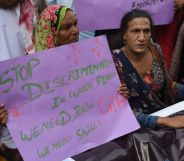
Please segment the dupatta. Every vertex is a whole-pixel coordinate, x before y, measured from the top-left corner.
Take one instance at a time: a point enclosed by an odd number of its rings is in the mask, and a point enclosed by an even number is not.
[[[163,70],[164,80],[164,86],[163,86],[161,91],[161,95],[167,99],[165,101],[161,101],[157,94],[152,91],[150,87],[142,78],[123,52],[124,51],[120,50],[117,52],[113,53],[114,59],[116,59],[121,65],[121,69],[123,77],[123,82],[124,80],[129,90],[130,94],[129,102],[131,107],[133,108],[134,112],[142,112],[146,114],[150,114],[164,108],[169,104],[172,104],[173,100],[172,96],[171,95],[171,91],[169,85],[169,79],[167,75],[167,73],[164,67],[164,62],[162,62],[162,59],[158,56],[160,55],[156,56],[161,59],[158,60]],[[119,77],[122,78],[122,76]]]

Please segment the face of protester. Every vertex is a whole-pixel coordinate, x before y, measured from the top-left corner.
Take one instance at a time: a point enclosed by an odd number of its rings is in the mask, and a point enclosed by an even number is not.
[[[77,19],[74,13],[70,10],[69,9],[66,13],[66,14],[64,18],[58,34],[58,45],[60,46],[66,44],[72,43],[73,42],[77,42],[79,39],[79,29],[77,27]]]
[[[151,34],[151,30],[150,23],[149,19],[142,17],[138,18],[135,18],[128,22],[128,24],[127,31],[124,33],[123,38],[125,40],[126,44],[126,48],[131,52],[137,54],[145,53],[148,48],[149,42],[150,44]]]

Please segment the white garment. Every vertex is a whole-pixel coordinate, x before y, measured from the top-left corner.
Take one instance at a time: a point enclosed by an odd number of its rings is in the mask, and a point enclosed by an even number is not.
[[[57,0],[57,4],[63,5],[68,7],[72,9],[73,11],[74,9],[74,5],[73,0]]]
[[[16,9],[8,10],[10,9],[4,10],[6,9],[0,9],[0,52],[0,61],[1,61],[17,57],[23,55],[27,54],[26,53],[24,42],[22,37],[18,21],[18,16],[16,12]]]
[[[47,3],[51,4],[49,5],[53,5],[57,4],[57,0],[47,0]]]
[[[68,158],[62,161],[76,161],[72,159],[72,158]]]
[[[84,32],[80,32],[79,35],[79,40],[82,40],[91,38],[95,36],[95,31],[82,31]]]
[[[0,143],[5,145],[7,147],[11,149],[16,149],[17,148],[10,134],[8,129],[7,128],[2,126],[1,124],[0,126]]]
[[[26,53],[25,47],[18,22],[18,18],[17,14],[16,9],[8,10],[0,9],[0,61],[6,60],[27,54]],[[2,143],[4,144],[9,148],[15,149],[16,147],[9,132],[7,128],[3,127],[0,124],[0,143]]]

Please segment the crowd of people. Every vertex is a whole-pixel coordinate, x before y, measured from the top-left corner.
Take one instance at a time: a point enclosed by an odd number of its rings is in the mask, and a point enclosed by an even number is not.
[[[111,146],[111,151],[119,149],[123,150],[128,149],[130,153],[133,149],[134,156],[130,155],[126,150],[111,160],[140,160],[142,161],[146,160],[144,150],[141,152],[136,150],[136,146],[142,146],[132,142],[135,137],[139,137],[142,133],[147,134],[149,139],[145,140],[151,144],[154,140],[150,139],[153,132],[158,136],[162,131],[163,135],[157,138],[161,139],[168,130],[169,127],[171,136],[177,133],[178,140],[182,141],[184,132],[184,113],[176,114],[171,117],[165,117],[151,116],[150,114],[155,112],[175,103],[184,100],[184,53],[184,0],[175,0],[175,17],[172,24],[164,26],[153,26],[152,18],[146,11],[137,9],[132,10],[123,16],[121,22],[120,29],[95,32],[98,34],[107,34],[109,45],[112,50],[112,55],[121,83],[117,92],[127,98],[132,109],[138,121],[142,128],[136,132],[120,138],[116,141],[112,142],[114,146],[108,144],[101,147],[95,148],[88,152],[74,157],[75,160],[85,160],[90,159],[91,155],[96,156],[96,160],[102,160],[106,157],[100,159],[99,154],[102,149]],[[0,0],[0,42],[1,50],[0,61],[9,59],[28,54],[33,54],[37,52],[79,41],[79,30],[77,26],[77,17],[71,8],[59,5],[49,5],[43,0],[38,1],[26,0]],[[18,161],[22,160],[21,155],[19,154],[6,126],[8,118],[8,113],[5,105],[0,99],[0,139],[1,145],[0,156],[8,161],[13,160]],[[170,146],[181,146],[174,150],[171,148],[158,153],[161,155],[158,161],[161,161],[161,156],[165,157],[162,161],[169,161],[184,160],[184,155],[180,155],[184,152],[184,146],[177,145],[177,142],[172,142],[172,137],[167,140],[171,142]],[[153,35],[153,30],[155,30],[156,35]],[[176,152],[179,156],[173,156]],[[154,158],[149,160],[156,161]],[[166,35],[171,37],[165,38]]]

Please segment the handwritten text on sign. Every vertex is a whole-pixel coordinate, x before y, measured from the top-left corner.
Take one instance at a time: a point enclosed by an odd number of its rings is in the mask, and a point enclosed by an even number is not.
[[[111,0],[77,0],[75,1],[74,1],[80,30],[93,30],[106,29],[110,29],[119,28],[120,26],[121,19],[125,14],[133,9],[142,9],[148,11],[152,17],[155,25],[167,24],[170,23],[173,17],[174,4],[174,0],[115,0],[117,1]]]
[[[68,157],[82,152],[88,149],[102,144],[122,135],[137,129],[139,127],[129,107],[128,103],[124,98],[117,94],[117,89],[120,84],[113,61],[111,57],[105,37],[98,37],[96,38],[42,52],[42,54],[35,54],[3,62],[0,65],[0,88],[1,100],[6,104],[9,109],[9,122],[8,126],[17,146],[19,149],[25,161],[60,161]],[[130,124],[123,124],[128,121]]]

